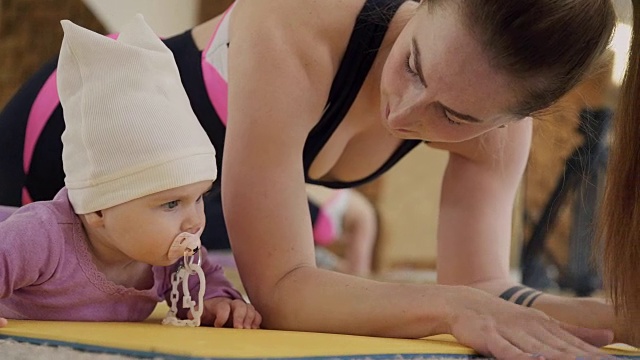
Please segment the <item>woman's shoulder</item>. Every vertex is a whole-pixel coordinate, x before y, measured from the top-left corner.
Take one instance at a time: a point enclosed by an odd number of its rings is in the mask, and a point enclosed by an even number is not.
[[[294,1],[286,0],[274,0],[257,2],[253,0],[237,0],[233,11],[236,16],[249,16],[254,15],[261,18],[265,21],[269,22],[273,20],[284,26],[291,26],[297,24],[303,24],[306,26],[302,30],[310,28],[317,30],[331,30],[334,25],[338,25],[342,22],[354,22],[357,16],[364,4],[366,0],[298,0]]]
[[[237,0],[231,19],[231,37],[234,32],[254,31],[259,30],[261,34],[271,34],[276,33],[302,41],[314,41],[318,43],[324,43],[343,45],[349,37],[353,29],[356,20],[366,0],[299,0],[293,1],[285,0],[253,1]]]

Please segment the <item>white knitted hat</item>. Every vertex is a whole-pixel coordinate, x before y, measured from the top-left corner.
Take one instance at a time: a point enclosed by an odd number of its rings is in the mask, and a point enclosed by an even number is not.
[[[192,110],[171,51],[162,42],[147,25],[141,15],[137,15],[115,40],[108,38],[76,25],[66,19],[61,22],[64,34],[58,65],[57,82],[66,128],[62,136],[63,148],[63,165],[69,198],[77,214],[84,214],[104,209],[157,192],[205,180],[215,180],[217,175],[215,150]]]

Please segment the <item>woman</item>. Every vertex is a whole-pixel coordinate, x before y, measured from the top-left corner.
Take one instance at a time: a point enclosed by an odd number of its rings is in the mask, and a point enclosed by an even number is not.
[[[263,3],[241,0],[223,17],[218,17],[193,29],[189,34],[197,48],[203,50],[203,61],[177,59],[187,50],[172,47],[194,110],[218,151],[221,168],[222,209],[240,274],[252,302],[263,316],[263,326],[271,328],[397,337],[419,337],[448,332],[480,352],[502,358],[525,358],[538,353],[548,358],[596,354],[597,350],[578,338],[599,346],[611,341],[610,331],[576,327],[611,328],[615,325],[612,307],[595,299],[569,299],[542,294],[513,284],[508,273],[511,209],[529,150],[532,117],[568,91],[604,50],[615,20],[610,0],[528,0],[524,1],[436,0],[421,3],[387,0],[324,2],[275,0]],[[350,187],[371,180],[392,167],[404,154],[425,141],[431,146],[451,152],[442,190],[438,242],[438,286],[424,286],[381,283],[315,268],[311,223],[306,199],[305,182],[334,187]],[[205,82],[189,84],[183,78],[202,69]],[[200,109],[213,105],[215,112],[212,116],[199,113]],[[503,299],[542,310],[536,311],[498,299]]]

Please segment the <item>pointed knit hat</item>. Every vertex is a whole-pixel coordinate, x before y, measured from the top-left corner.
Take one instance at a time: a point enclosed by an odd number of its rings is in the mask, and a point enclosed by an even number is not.
[[[62,136],[63,148],[63,165],[69,198],[77,214],[84,214],[104,209],[151,194],[205,180],[216,180],[217,173],[214,147],[195,116],[185,91],[172,53],[153,32],[140,15],[136,15],[115,41],[74,24],[66,19],[61,22],[64,34],[58,65],[57,82],[66,128]]]

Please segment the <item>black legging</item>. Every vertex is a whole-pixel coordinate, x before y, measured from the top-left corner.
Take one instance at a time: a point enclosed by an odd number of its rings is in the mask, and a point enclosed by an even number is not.
[[[23,171],[23,154],[27,121],[32,106],[39,92],[57,65],[57,57],[47,63],[31,78],[23,85],[0,113],[0,143],[3,147],[0,162],[0,205],[15,206],[22,206],[22,188],[26,188],[34,201],[51,200],[64,185],[64,174],[62,164],[62,146],[61,137],[64,127],[62,109],[59,103],[47,121],[35,145],[28,175]],[[203,245],[209,249],[230,249],[229,240],[222,212],[221,200],[219,191],[215,191],[205,199],[205,211],[207,222],[202,238]],[[218,135],[219,128],[202,125],[211,138]],[[309,205],[312,219],[315,223],[319,209],[310,200]],[[190,78],[182,72],[190,66],[180,67],[183,82]],[[210,115],[194,109],[200,120]],[[193,107],[203,100],[191,98]],[[194,85],[184,83],[185,87]]]

